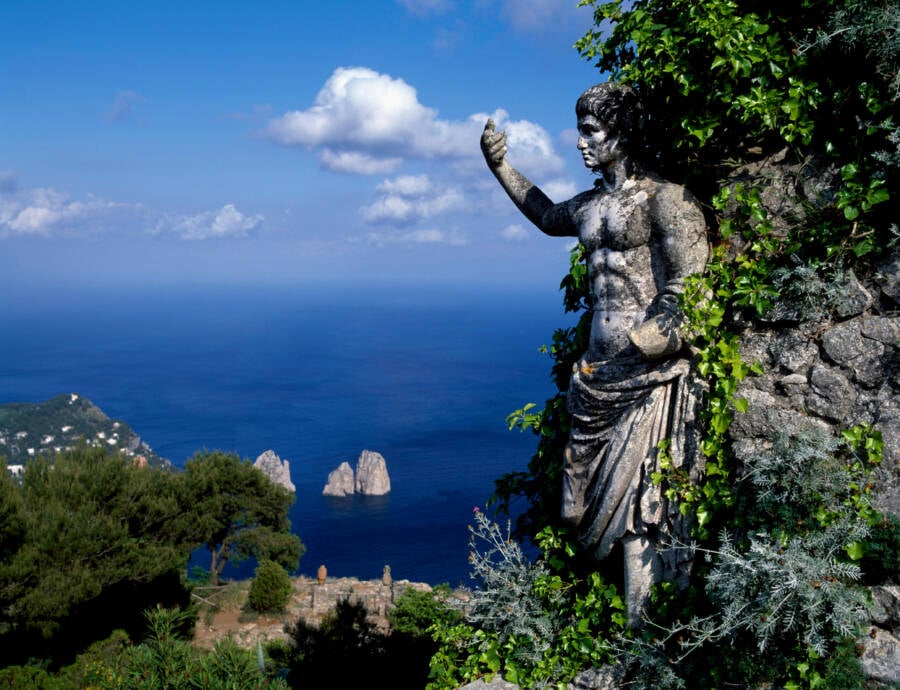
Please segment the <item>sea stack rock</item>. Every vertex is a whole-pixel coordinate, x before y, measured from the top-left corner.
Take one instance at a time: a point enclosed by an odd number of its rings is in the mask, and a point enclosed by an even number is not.
[[[326,486],[324,488],[322,494],[326,496],[334,496],[341,497],[354,494],[354,472],[349,463],[345,461],[337,468],[329,473]]]
[[[390,492],[391,488],[385,460],[381,454],[367,450],[363,450],[359,457],[356,470],[355,487],[356,492],[365,495],[384,495]]]
[[[273,450],[268,450],[257,457],[254,466],[258,468],[276,484],[282,486],[292,493],[296,493],[296,488],[291,480],[289,462],[286,460],[282,461]]]

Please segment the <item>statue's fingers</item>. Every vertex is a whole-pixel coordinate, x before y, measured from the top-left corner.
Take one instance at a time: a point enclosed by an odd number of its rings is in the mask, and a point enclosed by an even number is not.
[[[507,147],[505,136],[498,136],[493,139],[490,144],[489,148],[492,153],[498,152],[502,149],[505,151]]]
[[[484,130],[485,134],[489,133],[493,133],[495,129],[495,124],[492,118],[488,118],[485,125]]]

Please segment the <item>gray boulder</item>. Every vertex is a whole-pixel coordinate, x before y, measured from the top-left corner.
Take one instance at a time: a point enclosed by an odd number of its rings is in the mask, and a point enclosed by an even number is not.
[[[336,469],[329,473],[326,485],[323,489],[322,494],[326,496],[331,496],[342,497],[354,494],[354,472],[349,463],[345,461],[340,464]]]
[[[273,450],[267,450],[257,457],[253,465],[260,470],[276,484],[282,486],[292,493],[296,493],[296,488],[291,479],[289,462],[286,460],[281,460]]]
[[[373,451],[363,450],[358,459],[355,480],[355,489],[357,493],[368,495],[384,495],[390,492],[391,486],[385,460],[381,454]]]

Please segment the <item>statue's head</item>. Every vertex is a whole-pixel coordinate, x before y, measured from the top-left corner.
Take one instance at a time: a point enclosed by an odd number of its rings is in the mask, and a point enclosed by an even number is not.
[[[592,115],[605,125],[611,136],[618,137],[622,146],[633,150],[635,146],[640,146],[643,114],[642,105],[636,93],[630,87],[609,82],[605,82],[588,88],[576,101],[576,117]]]

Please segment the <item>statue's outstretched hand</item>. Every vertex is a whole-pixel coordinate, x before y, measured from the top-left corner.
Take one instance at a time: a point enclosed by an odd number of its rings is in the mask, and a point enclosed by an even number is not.
[[[486,161],[489,167],[493,170],[500,166],[504,159],[507,152],[506,135],[504,131],[495,132],[495,124],[492,119],[488,119],[481,137],[481,148]]]

